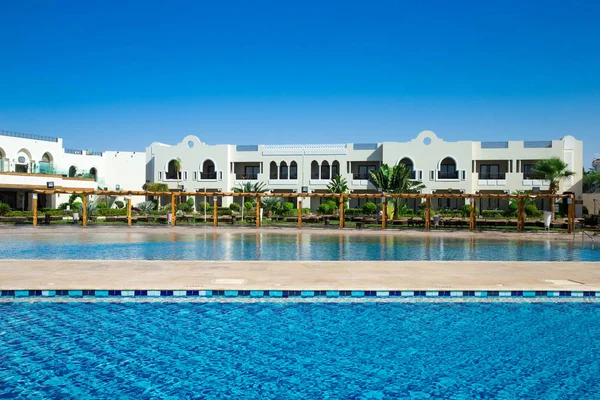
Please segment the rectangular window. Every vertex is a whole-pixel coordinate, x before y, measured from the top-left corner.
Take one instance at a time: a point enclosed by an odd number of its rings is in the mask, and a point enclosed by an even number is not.
[[[479,175],[479,179],[500,179],[499,166],[498,164],[481,164],[480,167]]]
[[[193,178],[194,182],[195,181],[199,180],[197,179],[198,177],[198,172],[196,171],[194,171]]]
[[[290,175],[290,179],[297,179],[297,166],[296,164],[292,164],[289,168]]]
[[[162,171],[159,171],[158,174],[158,180],[161,181],[162,179]]]
[[[534,164],[523,164],[523,175],[524,179],[533,179],[533,174]]]
[[[183,173],[183,180],[187,181],[188,179],[188,173],[189,172],[185,171]]]
[[[371,178],[370,172],[375,170],[377,169],[376,165],[359,165],[358,168],[358,175],[353,178],[356,179],[367,180]]]

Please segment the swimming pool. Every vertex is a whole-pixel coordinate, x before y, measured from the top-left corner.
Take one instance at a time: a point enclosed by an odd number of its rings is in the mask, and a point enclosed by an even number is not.
[[[0,397],[112,398],[116,396],[148,398],[373,398],[593,398],[600,395],[600,323],[600,303],[542,303],[249,303],[62,303],[0,303]]]
[[[547,240],[541,241],[510,239],[501,240],[495,239],[438,237],[414,237],[395,235],[312,234],[308,233],[293,234],[269,233],[164,233],[140,232],[136,233],[117,231],[111,233],[82,232],[78,233],[35,233],[6,236],[0,244],[0,259],[69,259],[146,260],[304,260],[361,261],[419,260],[432,261],[440,260],[491,261],[600,261],[600,249],[593,249],[589,244],[584,246],[578,241],[571,242]]]

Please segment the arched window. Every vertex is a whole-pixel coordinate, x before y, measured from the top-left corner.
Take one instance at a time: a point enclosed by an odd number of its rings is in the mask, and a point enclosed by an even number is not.
[[[438,179],[458,179],[458,172],[456,168],[456,163],[454,159],[450,157],[445,157],[442,161],[440,165],[440,169],[438,173]]]
[[[29,169],[31,161],[31,155],[29,151],[25,149],[21,149],[17,154],[17,156],[15,166],[15,172],[20,172],[25,173],[30,172]]]
[[[166,179],[177,179],[177,180],[181,179],[181,174],[180,167],[178,160],[170,160],[168,164],[166,176]]]
[[[270,179],[278,179],[278,168],[276,162],[272,161],[270,164]]]
[[[331,179],[331,175],[330,166],[328,162],[327,161],[323,161],[321,165],[321,175],[320,179],[324,180],[325,179]]]
[[[340,174],[340,165],[338,161],[336,160],[334,161],[333,162],[331,168],[331,176],[332,178]]]
[[[415,174],[413,162],[410,158],[406,157],[402,158],[404,159],[401,159],[399,164],[405,165],[403,166],[410,171],[410,175],[411,179],[415,179]]]
[[[97,169],[94,167],[92,167],[89,172],[89,173],[96,183],[98,178]]]
[[[68,176],[71,177],[75,177],[76,175],[76,168],[75,166],[71,166],[69,169]]]
[[[290,179],[294,179],[293,180],[297,179],[297,164],[294,160],[290,163],[289,172]]]
[[[279,175],[279,179],[288,179],[288,167],[286,162],[284,161],[282,161],[279,168],[280,173]]]
[[[216,179],[216,174],[215,165],[213,161],[211,160],[205,160],[202,165],[201,179]]]
[[[311,163],[311,179],[319,179],[319,165],[317,161],[315,160],[314,159]]]

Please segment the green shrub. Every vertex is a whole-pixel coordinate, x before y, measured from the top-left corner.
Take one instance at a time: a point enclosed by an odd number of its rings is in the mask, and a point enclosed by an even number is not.
[[[244,208],[247,210],[251,210],[253,207],[253,203],[249,201],[248,201],[244,203]]]
[[[8,217],[33,217],[33,211],[10,211],[10,212],[3,216]]]
[[[229,206],[230,209],[235,212],[240,212],[241,210],[241,206],[239,204],[235,203],[231,203]]]
[[[121,209],[125,207],[125,203],[122,201],[118,200],[114,202],[115,205],[117,209]]]
[[[290,212],[295,208],[293,203],[289,202],[279,203],[275,210],[274,210],[276,214],[282,216],[289,215]]]
[[[226,207],[218,207],[217,210],[217,214],[218,216],[227,215],[232,215],[232,211],[230,208]]]
[[[321,203],[317,208],[317,213],[323,215],[329,214],[332,212],[329,204],[327,203]]]
[[[186,213],[193,212],[193,206],[191,206],[186,202],[181,203],[177,204],[177,211],[182,211],[180,212]]]
[[[524,208],[525,212],[528,217],[541,217],[543,214],[543,212],[539,211],[536,205],[534,204],[526,204]]]
[[[334,200],[330,199],[328,200],[327,200],[325,204],[327,204],[329,207],[330,213],[332,213],[336,210],[338,209],[338,202]]]
[[[350,209],[346,209],[344,212],[346,216],[354,216],[363,215],[363,213],[364,213],[362,208],[348,208]]]
[[[71,206],[72,211],[79,213],[80,213],[83,207],[83,203],[81,202],[74,202]]]
[[[585,216],[589,216],[589,211],[587,207],[585,206],[583,206],[582,209],[582,214]]]
[[[104,216],[126,216],[127,214],[127,210],[123,208],[121,209],[98,208],[93,214],[95,215]]]
[[[69,208],[69,203],[65,202],[63,203],[61,203],[58,207],[58,209],[62,210],[66,210],[67,208],[68,206]]]
[[[362,212],[366,215],[373,215],[377,210],[377,205],[373,202],[369,201],[365,203],[362,208]]]
[[[137,210],[138,208],[142,214],[147,215],[151,214],[151,213],[155,212],[156,208],[156,204],[152,201],[146,201],[141,203],[140,203],[136,206]]]
[[[188,205],[189,206],[193,209],[193,208],[195,204],[195,198],[193,197],[189,197],[186,202]]]
[[[100,202],[96,204],[97,208],[100,209],[104,209],[108,208],[107,204],[103,202]]]
[[[148,183],[143,185],[143,190],[145,190],[149,192],[167,192],[169,191],[168,186],[167,184],[161,183]]]
[[[0,203],[0,216],[3,216],[7,214],[11,211],[11,207],[8,204],[4,203]]]
[[[198,204],[197,211],[203,213],[206,205],[206,207],[207,213],[211,211],[213,207],[211,206],[213,205],[208,202],[201,202]]]
[[[499,210],[485,210],[481,213],[484,218],[495,219],[502,219],[503,217],[503,212]]]

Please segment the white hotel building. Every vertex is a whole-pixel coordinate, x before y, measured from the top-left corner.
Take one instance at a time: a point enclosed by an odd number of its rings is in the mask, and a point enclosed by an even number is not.
[[[561,158],[575,174],[561,183],[560,192],[573,192],[578,199],[582,192],[583,144],[570,135],[558,140],[491,142],[468,141],[446,142],[431,131],[423,131],[415,138],[406,142],[287,145],[208,145],[192,134],[174,145],[152,143],[145,152],[93,151],[64,149],[60,139],[0,131],[0,200],[18,209],[31,209],[31,191],[36,188],[45,188],[48,181],[53,181],[56,188],[107,188],[111,190],[140,190],[145,182],[165,182],[171,190],[226,192],[243,182],[264,182],[268,190],[276,193],[324,192],[332,176],[338,174],[347,180],[350,191],[354,193],[373,193],[377,190],[369,180],[369,172],[383,164],[403,163],[413,171],[413,177],[425,185],[424,193],[504,193],[522,190],[547,191],[549,182],[533,179],[530,172],[538,160],[555,156]],[[465,202],[459,199],[438,199],[431,203],[433,208],[460,208]],[[65,195],[53,195],[41,201],[40,206],[53,207],[67,200]],[[502,200],[492,199],[477,205],[482,209],[506,208]],[[322,198],[306,198],[302,204],[315,210]],[[365,200],[352,199],[350,207],[362,206]],[[178,174],[174,167],[176,158],[181,161],[181,170]],[[224,197],[222,205],[227,206],[233,199]],[[144,198],[135,198],[134,205]]]

